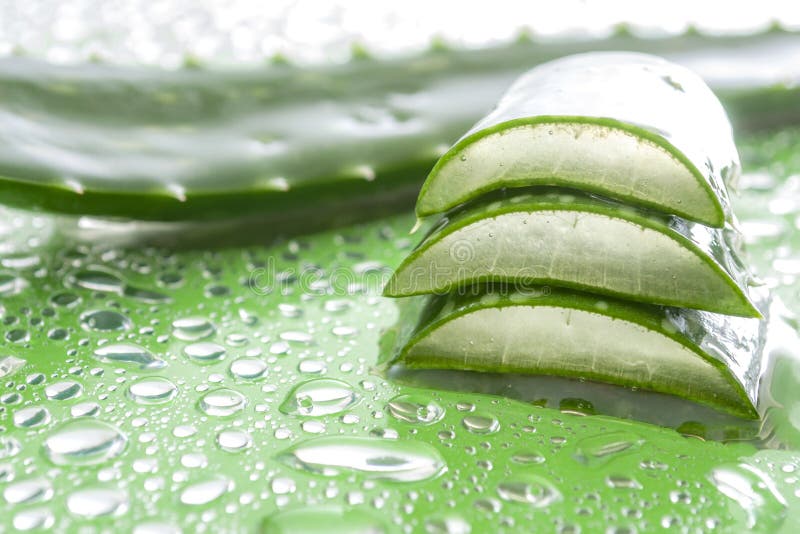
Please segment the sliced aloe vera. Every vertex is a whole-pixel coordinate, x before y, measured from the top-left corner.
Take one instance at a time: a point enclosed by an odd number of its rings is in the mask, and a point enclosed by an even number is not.
[[[725,182],[739,175],[739,159],[729,121],[717,98],[699,77],[684,68],[657,57],[633,53],[606,52],[575,55],[541,65],[519,78],[502,98],[496,108],[480,121],[439,160],[421,189],[416,209],[420,217],[442,212],[492,189],[533,185],[561,185],[586,190],[721,228],[730,211]]]
[[[416,323],[392,339],[394,350],[384,354],[385,363],[401,362],[408,368],[449,369],[553,375],[588,379],[675,395],[743,417],[757,418],[755,407],[765,324],[764,320],[727,316],[692,310],[656,306],[602,298],[569,290],[533,286],[524,291],[490,291],[415,298],[407,305],[416,312],[422,307]]]
[[[731,229],[715,229],[674,217],[655,216],[644,211],[576,192],[540,190],[497,200],[486,200],[463,209],[434,230],[400,265],[386,286],[384,295],[397,297],[429,293],[444,293],[469,284],[482,282],[541,283],[575,288],[637,301],[693,308],[741,316],[759,316],[747,293],[748,277],[736,254],[736,232]]]

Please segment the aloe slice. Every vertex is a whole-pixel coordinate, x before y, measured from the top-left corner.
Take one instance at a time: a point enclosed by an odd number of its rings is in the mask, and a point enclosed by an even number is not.
[[[653,56],[631,53],[605,52],[571,56],[536,67],[517,80],[490,113],[478,123],[440,159],[423,186],[416,206],[419,217],[445,211],[494,188],[536,185],[557,185],[579,188],[721,228],[730,210],[724,181],[738,176],[739,160],[727,115],[716,97],[699,77],[683,67]]]
[[[385,287],[384,295],[397,297],[429,293],[444,293],[465,285],[481,282],[543,283],[575,288],[645,302],[701,309],[740,316],[759,316],[747,294],[748,275],[736,256],[735,230],[710,228],[674,217],[661,217],[633,208],[575,192],[539,190],[499,200],[488,200],[463,209],[434,230],[400,265]]]
[[[415,325],[393,339],[395,350],[384,354],[384,363],[402,362],[408,368],[449,369],[553,375],[588,379],[675,395],[743,417],[757,418],[755,407],[765,324],[764,320],[726,316],[699,311],[634,303],[545,286],[507,292],[492,291],[441,296],[416,297],[408,309],[423,308]]]

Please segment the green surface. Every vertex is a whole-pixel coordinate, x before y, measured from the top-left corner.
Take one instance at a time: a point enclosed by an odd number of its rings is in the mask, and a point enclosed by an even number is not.
[[[344,517],[358,525],[382,524],[387,531],[466,531],[569,530],[627,532],[666,528],[728,532],[792,532],[800,517],[800,423],[800,364],[793,328],[773,315],[768,378],[762,386],[764,424],[755,439],[741,441],[735,426],[724,431],[729,443],[686,437],[671,429],[591,413],[613,414],[668,424],[691,436],[705,436],[711,427],[692,406],[678,412],[654,394],[606,389],[592,383],[570,383],[570,398],[550,397],[547,387],[495,382],[499,396],[458,390],[473,388],[469,379],[451,373],[436,389],[375,374],[380,331],[397,321],[396,302],[377,296],[384,281],[414,244],[406,234],[415,217],[411,213],[295,239],[256,243],[263,232],[293,230],[247,225],[235,229],[185,225],[150,226],[136,223],[48,217],[3,208],[0,287],[3,326],[0,379],[0,531],[51,523],[56,531],[139,531],[154,524],[218,532],[291,530],[298,520],[329,533],[336,518]],[[742,142],[745,195],[733,200],[749,245],[751,262],[791,309],[798,309],[800,132],[789,130]],[[149,247],[154,237],[183,246],[205,240],[206,248]],[[493,387],[487,377],[474,382],[481,392]],[[295,509],[314,510],[299,519]],[[230,246],[246,238],[249,246]]]
[[[741,316],[760,316],[747,293],[752,278],[738,257],[738,234],[730,228],[717,229],[671,217],[665,217],[573,191],[541,188],[522,193],[513,189],[506,195],[484,198],[444,217],[417,249],[406,257],[387,284],[384,294],[396,297],[433,293],[446,293],[476,282],[543,284],[574,288],[636,301],[700,309]]]
[[[720,228],[730,216],[726,182],[735,182],[740,164],[728,118],[718,99],[698,75],[665,59],[649,55],[619,52],[596,52],[569,56],[535,67],[516,80],[487,116],[483,117],[437,162],[420,192],[416,210],[420,217],[447,211],[490,190],[535,185],[558,185],[593,192],[634,205],[643,206]]]
[[[797,34],[775,30],[752,36],[704,36],[692,31],[678,37],[643,39],[624,32],[602,39],[571,43],[541,43],[528,39],[489,50],[434,50],[408,58],[381,60],[364,58],[339,65],[302,69],[285,64],[248,69],[205,69],[198,65],[174,71],[98,64],[52,65],[17,56],[0,60],[0,191],[4,204],[76,214],[98,214],[156,220],[215,219],[247,214],[291,212],[315,204],[318,208],[336,203],[355,210],[350,200],[372,195],[374,202],[398,209],[397,195],[416,195],[422,178],[446,149],[492,107],[514,79],[537,63],[587,50],[639,50],[692,64],[701,76],[717,77],[713,87],[739,130],[788,124],[800,118],[800,88],[763,78],[761,66],[770,62],[775,52],[796,46]]]

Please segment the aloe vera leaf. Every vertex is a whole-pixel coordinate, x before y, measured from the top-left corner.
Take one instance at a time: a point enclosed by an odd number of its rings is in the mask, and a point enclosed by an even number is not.
[[[759,316],[747,294],[748,277],[735,252],[735,231],[715,229],[673,217],[659,217],[627,206],[574,192],[543,190],[496,200],[488,200],[464,208],[437,228],[402,262],[386,285],[384,295],[396,297],[430,293],[443,293],[468,284],[484,282],[543,283],[569,287],[638,301],[693,308],[742,316]]]
[[[437,163],[423,186],[416,206],[419,217],[446,211],[489,190],[534,185],[561,185],[589,191],[721,228],[730,211],[724,177],[739,175],[739,159],[725,111],[701,78],[684,68],[653,56],[632,53],[608,52],[573,55],[541,65],[519,78],[504,95],[497,106],[462,137]]]
[[[676,395],[743,417],[757,418],[755,407],[766,320],[734,317],[700,311],[640,304],[554,288],[532,286],[523,291],[499,292],[495,291],[455,293],[444,296],[417,297],[425,305],[414,328],[395,342],[398,348],[391,361],[400,362],[410,368],[434,368],[553,375],[589,379]]]
[[[357,61],[334,67],[306,68],[274,65],[252,70],[194,68],[169,72],[152,69],[97,64],[74,66],[49,65],[26,59],[3,58],[0,65],[0,199],[7,204],[68,213],[123,216],[159,220],[215,218],[252,213],[279,213],[308,207],[310,197],[317,204],[339,202],[346,210],[351,200],[380,197],[382,203],[398,208],[412,205],[404,195],[415,190],[446,147],[468,129],[522,71],[555,57],[595,49],[636,49],[663,55],[680,54],[681,61],[696,65],[700,74],[717,72],[706,67],[719,57],[719,47],[734,46],[771,59],[773,49],[791,46],[793,34],[774,32],[750,37],[709,37],[698,35],[645,40],[625,35],[573,44],[550,44],[527,41],[488,50],[434,51],[407,59]],[[739,69],[737,59],[729,58],[730,70],[748,82],[735,86],[720,78],[723,99],[742,125],[762,126],[793,119],[800,91],[790,88],[776,88],[776,99],[758,99],[766,83],[749,64]]]

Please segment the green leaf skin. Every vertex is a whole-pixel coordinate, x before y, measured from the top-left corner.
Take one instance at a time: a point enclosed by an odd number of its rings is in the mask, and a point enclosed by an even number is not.
[[[412,369],[448,369],[552,375],[588,379],[675,395],[742,417],[757,418],[756,402],[761,355],[764,344],[765,320],[734,317],[698,311],[633,303],[544,286],[528,288],[524,291],[469,291],[441,296],[419,297],[409,306],[417,311],[422,308],[413,327],[393,339],[395,350],[384,363],[400,362]]]
[[[559,185],[588,191],[721,228],[730,212],[725,180],[738,177],[740,162],[726,114],[715,95],[697,75],[682,67],[651,55],[605,51],[571,56],[540,65],[519,78],[504,95],[498,105],[445,154],[431,172],[420,193],[417,204],[418,217],[440,213],[493,189],[537,185]]]
[[[735,248],[736,232],[731,229],[714,229],[673,217],[660,217],[620,204],[576,192],[545,189],[497,200],[488,199],[463,209],[446,219],[401,263],[383,291],[386,296],[398,297],[429,293],[443,293],[473,283],[488,282],[552,284],[643,302],[700,309],[733,315],[756,317],[760,315],[747,295],[748,275],[738,259]]]
[[[641,39],[625,34],[577,43],[546,43],[526,41],[486,50],[438,50],[403,59],[353,61],[344,65],[302,68],[289,65],[270,65],[255,69],[193,68],[174,71],[97,64],[72,66],[50,65],[23,58],[0,59],[0,200],[5,204],[66,213],[128,217],[153,220],[213,219],[241,215],[293,212],[314,205],[337,203],[344,211],[357,209],[352,203],[377,200],[398,209],[413,205],[411,199],[440,155],[484,113],[525,69],[557,57],[592,50],[634,49],[678,59],[710,78],[738,128],[763,128],[798,119],[800,88],[783,86],[769,89],[770,99],[761,98],[774,81],[758,77],[761,61],[742,63],[742,56],[720,57],[720,49],[748,50],[748,56],[771,61],[775,51],[792,46],[794,34],[775,31],[756,36],[712,37],[693,34],[666,39]],[[737,79],[721,78],[707,65],[727,64]]]

